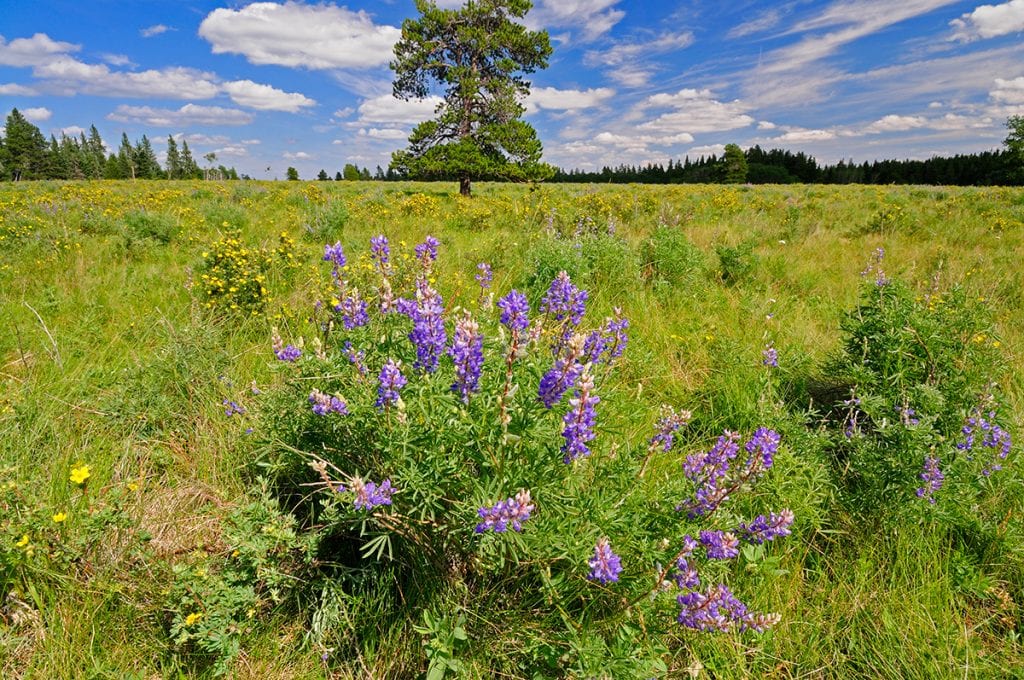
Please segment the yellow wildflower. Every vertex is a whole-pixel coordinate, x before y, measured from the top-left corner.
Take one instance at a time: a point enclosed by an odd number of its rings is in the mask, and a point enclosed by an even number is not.
[[[66,513],[62,512],[58,512],[52,516],[52,521],[56,523],[61,523],[66,521],[67,517]]]
[[[20,540],[16,543],[16,547],[21,548],[25,548],[29,543],[29,538],[28,534],[24,534]]]
[[[84,485],[87,480],[91,475],[90,465],[85,464],[80,464],[71,468],[70,481],[75,484],[80,485]]]
[[[186,627],[191,627],[200,620],[204,615],[200,612],[195,612],[190,614],[186,617],[185,624]]]

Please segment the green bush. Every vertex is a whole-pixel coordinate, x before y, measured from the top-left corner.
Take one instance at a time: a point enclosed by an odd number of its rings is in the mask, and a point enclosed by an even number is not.
[[[653,284],[657,284],[662,281],[674,286],[691,285],[704,275],[706,268],[706,259],[703,252],[689,240],[680,228],[660,224],[653,233],[641,244],[641,260],[645,279]]]

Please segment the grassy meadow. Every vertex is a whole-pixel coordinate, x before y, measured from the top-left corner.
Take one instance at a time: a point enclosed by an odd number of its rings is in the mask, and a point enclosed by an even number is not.
[[[861,276],[876,250],[884,248],[884,273],[929,336],[910,338],[951,375],[965,375],[965,404],[989,381],[998,393],[1000,424],[1019,439],[1024,408],[1024,189],[852,186],[526,186],[481,183],[466,201],[453,184],[348,182],[139,182],[38,182],[0,185],[0,564],[0,676],[7,678],[136,678],[225,676],[239,678],[573,677],[972,678],[1024,677],[1024,491],[1017,449],[991,475],[954,467],[966,477],[955,500],[939,489],[935,506],[913,493],[925,455],[951,445],[959,424],[943,421],[933,439],[873,415],[878,440],[909,452],[897,472],[888,458],[857,469],[861,448],[844,449],[842,403],[868,379],[840,359],[857,354],[848,329],[867,317],[851,313],[874,296],[876,271]],[[312,303],[333,296],[323,245],[340,241],[348,256],[346,271],[371,301],[369,240],[380,233],[389,237],[396,272],[416,261],[413,247],[432,234],[442,245],[431,275],[448,311],[462,306],[497,329],[497,315],[481,302],[477,263],[491,264],[495,300],[513,288],[525,292],[534,310],[559,270],[589,292],[587,317],[599,321],[619,310],[629,321],[629,349],[601,380],[594,456],[573,468],[589,478],[570,494],[597,493],[622,459],[642,457],[662,403],[693,412],[670,452],[655,454],[621,506],[655,512],[648,535],[655,537],[672,518],[658,494],[668,487],[687,494],[679,465],[728,429],[747,434],[768,423],[783,435],[771,472],[737,501],[744,517],[786,506],[796,515],[791,535],[749,550],[713,572],[760,611],[777,612],[781,621],[767,632],[701,633],[677,624],[674,595],[649,610],[619,605],[636,594],[641,606],[657,542],[614,511],[566,501],[561,512],[597,523],[623,557],[623,591],[596,587],[584,578],[595,532],[583,550],[545,522],[545,498],[537,493],[537,521],[500,548],[486,535],[479,555],[407,574],[401,555],[353,553],[357,534],[333,534],[310,548],[316,518],[297,510],[309,481],[285,463],[306,432],[282,410],[296,375],[272,353],[272,328],[312,356],[320,315]],[[945,383],[931,375],[908,393],[953,414]],[[545,562],[516,555],[539,555],[541,536],[575,559]],[[362,413],[374,418],[375,368],[367,384]],[[876,395],[891,395],[902,372],[877,381]],[[560,420],[546,424],[558,459]],[[778,351],[778,369],[763,365],[768,345]],[[984,377],[964,357],[987,356]],[[491,490],[494,499],[516,493],[511,483]],[[476,422],[481,441],[500,424]]]

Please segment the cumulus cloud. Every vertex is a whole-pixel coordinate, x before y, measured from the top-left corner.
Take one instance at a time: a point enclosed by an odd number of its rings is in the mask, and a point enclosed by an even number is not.
[[[310,160],[314,158],[314,156],[306,152],[302,151],[296,152],[286,152],[282,154],[282,157],[288,160]]]
[[[400,37],[400,30],[392,26],[374,24],[370,15],[363,11],[356,12],[331,4],[308,5],[289,0],[285,3],[256,2],[237,10],[225,8],[215,9],[200,24],[199,35],[211,43],[214,54],[230,53],[244,55],[250,63],[262,65],[268,64],[314,69],[367,68],[382,66],[391,58],[393,45]]]
[[[35,89],[16,83],[9,83],[5,84],[0,84],[0,95],[29,96],[33,96],[39,94]]]
[[[534,113],[541,109],[550,110],[572,111],[599,106],[608,99],[615,95],[615,91],[609,87],[593,88],[585,90],[571,89],[562,90],[551,87],[541,87],[532,89],[525,103],[527,113]]]
[[[829,140],[833,139],[837,136],[834,131],[818,129],[793,129],[773,139],[773,141],[782,142],[809,142]]]
[[[1001,103],[1014,105],[1019,104],[1024,104],[1024,76],[1006,80],[1008,79],[995,78],[995,88],[990,93],[991,98],[996,101]]]
[[[975,40],[995,37],[1024,31],[1024,0],[1012,0],[998,5],[981,5],[969,13],[965,13],[961,17],[950,22],[953,32],[951,39],[963,42],[970,42]]]
[[[927,120],[921,116],[908,116],[894,115],[890,114],[882,117],[868,125],[864,128],[863,132],[867,134],[872,134],[903,131],[927,126]]]
[[[222,85],[223,89],[236,104],[259,110],[269,110],[296,113],[302,108],[316,105],[316,101],[299,93],[288,93],[268,85],[259,84],[249,80],[228,81]]]
[[[114,66],[136,66],[136,64],[126,55],[110,53],[105,53],[100,56],[105,62]]]
[[[161,24],[156,24],[140,30],[140,35],[145,38],[148,38],[156,36],[173,29],[165,25]]]
[[[739,100],[724,102],[715,99],[712,92],[706,89],[701,90],[685,88],[673,94],[661,93],[647,97],[636,107],[635,114],[638,115],[650,109],[667,111],[648,121],[638,125],[637,129],[646,132],[663,134],[698,133],[730,130],[745,127],[754,123],[755,119],[746,113],[748,106]]]
[[[37,122],[42,122],[48,120],[52,117],[52,111],[44,107],[37,107],[35,108],[28,108],[21,111],[24,117],[30,121]]]
[[[202,106],[189,103],[177,109],[163,109],[146,106],[137,106],[119,105],[107,118],[114,121],[130,123],[139,123],[155,126],[223,125],[245,125],[251,123],[253,119],[252,115],[241,110],[214,106]]]
[[[391,128],[363,128],[358,131],[358,135],[364,137],[377,140],[406,140],[410,134],[401,129]]]
[[[359,123],[380,123],[415,124],[434,117],[437,106],[443,102],[442,98],[433,96],[420,100],[415,99],[407,101],[401,100],[389,95],[382,95],[364,100],[358,107]]]
[[[21,67],[34,66],[66,54],[80,50],[81,46],[76,44],[52,40],[47,34],[37,33],[30,38],[19,38],[7,42],[0,35],[0,65]]]
[[[215,96],[220,90],[215,74],[182,67],[173,67],[132,72],[114,71],[104,64],[88,64],[69,57],[62,57],[37,66],[32,71],[37,78],[46,81],[46,88],[70,95],[78,93],[106,96],[131,97],[135,98],[152,97],[171,99],[206,99]]]
[[[581,31],[585,40],[592,40],[608,32],[625,16],[625,12],[614,7],[620,0],[540,0],[526,17],[527,25],[533,28],[548,28],[557,27],[576,28]]]
[[[62,127],[60,131],[63,136],[76,137],[81,134],[85,132],[85,128],[75,125],[67,127],[63,128]]]
[[[687,156],[696,156],[723,155],[725,148],[725,144],[712,144],[710,145],[703,145],[690,148],[686,153]]]

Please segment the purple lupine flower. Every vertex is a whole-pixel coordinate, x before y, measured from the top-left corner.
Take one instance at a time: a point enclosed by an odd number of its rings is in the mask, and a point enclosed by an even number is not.
[[[904,427],[909,427],[919,424],[919,419],[915,416],[917,415],[914,409],[907,405],[901,406],[898,405],[893,408],[900,415],[900,420]]]
[[[346,341],[343,348],[345,355],[351,364],[353,364],[359,373],[364,376],[368,373],[368,369],[365,363],[365,351],[361,350],[356,351],[350,341]]]
[[[778,537],[790,535],[790,527],[795,519],[792,510],[784,509],[779,513],[770,513],[768,517],[759,514],[751,523],[741,523],[737,531],[741,538],[749,543],[760,544]]]
[[[937,503],[934,494],[943,487],[944,477],[940,467],[940,459],[934,455],[927,455],[925,459],[922,471],[919,476],[924,482],[924,485],[916,489],[916,495],[920,498],[926,498],[931,505]]]
[[[856,435],[860,435],[859,418],[859,407],[861,403],[860,399],[855,396],[851,396],[851,398],[842,402],[847,407],[848,411],[844,429],[844,434],[847,439],[851,439]]]
[[[485,506],[478,509],[478,516],[483,520],[475,526],[475,533],[483,533],[489,530],[498,533],[503,533],[510,527],[517,532],[522,531],[522,523],[530,518],[531,514],[535,507],[531,500],[529,490],[521,489],[515,496],[498,502],[492,506]]]
[[[308,400],[312,407],[313,413],[319,416],[325,416],[332,413],[340,415],[349,415],[347,404],[343,399],[336,396],[324,394],[315,388],[309,396]]]
[[[225,407],[225,414],[227,417],[231,417],[235,415],[243,415],[247,412],[245,408],[234,401],[225,399],[222,403]]]
[[[705,547],[707,558],[712,559],[724,560],[736,558],[739,553],[739,540],[736,535],[730,532],[702,530],[699,535],[699,542]]]
[[[572,359],[558,359],[552,368],[542,376],[538,391],[538,397],[545,407],[550,409],[559,401],[567,390],[573,385],[583,369],[583,365]]]
[[[751,439],[745,444],[745,448],[750,456],[748,460],[748,467],[760,465],[764,469],[770,468],[773,463],[773,457],[777,452],[780,441],[780,435],[771,429],[761,427],[757,429]]]
[[[540,311],[549,315],[557,321],[569,320],[572,326],[578,326],[585,312],[585,305],[588,298],[588,292],[580,289],[573,285],[567,272],[562,270],[552,282],[540,305]]]
[[[502,311],[500,318],[501,323],[514,332],[526,330],[529,326],[528,314],[529,312],[529,305],[525,295],[513,289],[505,296],[500,299],[497,304],[498,308]]]
[[[762,365],[774,368],[778,367],[778,353],[776,349],[773,345],[769,344],[765,348],[762,353]]]
[[[677,620],[686,627],[705,632],[712,631],[726,632],[738,624],[748,612],[746,606],[735,597],[725,584],[719,584],[709,588],[707,593],[693,591],[678,595],[677,600],[681,607]]]
[[[452,344],[448,351],[455,365],[456,381],[451,385],[452,390],[460,394],[464,403],[468,403],[470,393],[478,390],[479,380],[483,362],[483,337],[479,330],[479,324],[474,321],[467,311],[464,316],[457,321]]]
[[[491,266],[487,263],[482,262],[477,265],[478,272],[474,277],[482,291],[489,289],[493,279],[493,274]]]
[[[601,537],[595,547],[593,557],[587,562],[590,569],[587,579],[605,584],[619,581],[619,576],[622,570],[621,559],[611,548],[609,541],[606,537]]]
[[[378,506],[392,504],[391,496],[396,489],[392,488],[390,479],[385,479],[379,486],[371,481],[364,482],[357,476],[352,482],[352,490],[355,494],[354,505],[355,509],[361,509],[370,510]]]
[[[594,387],[593,378],[589,370],[584,369],[574,397],[569,400],[569,409],[563,418],[564,427],[563,434],[565,441],[561,449],[564,455],[562,460],[567,464],[581,457],[589,456],[591,452],[587,444],[595,438],[594,427],[596,419],[595,406],[601,399],[592,393]]]
[[[335,269],[339,269],[347,264],[347,259],[343,250],[342,244],[338,241],[333,245],[325,245],[323,261],[333,262]]]
[[[681,589],[685,589],[692,590],[700,585],[700,580],[699,575],[695,567],[686,559],[688,555],[682,555],[676,560],[674,580],[677,586]]]
[[[302,356],[302,350],[290,344],[288,344],[274,352],[278,360],[286,362],[294,362]]]
[[[376,263],[378,270],[381,274],[386,275],[389,268],[390,256],[390,249],[387,237],[383,235],[378,235],[370,239],[370,251],[371,259]]]
[[[649,442],[649,448],[654,449],[660,448],[664,452],[668,452],[673,446],[675,432],[688,423],[692,416],[690,411],[685,411],[676,412],[671,406],[663,405],[661,412],[661,417],[656,426],[656,432]]]
[[[443,301],[441,295],[430,286],[427,279],[422,276],[417,281],[417,292],[415,301],[403,298],[396,301],[395,306],[398,312],[408,316],[413,322],[414,326],[408,337],[417,350],[417,359],[413,366],[429,373],[437,369],[440,356],[444,351],[447,340],[443,318]]]
[[[352,288],[334,307],[335,311],[341,314],[343,327],[347,330],[351,330],[365,325],[370,322],[367,312],[367,302],[360,298],[358,289]]]
[[[596,364],[600,362],[601,356],[609,346],[611,340],[599,330],[594,330],[587,334],[583,349],[582,362]]]
[[[1007,458],[1012,448],[1012,438],[1010,434],[995,422],[996,413],[992,409],[985,414],[979,406],[967,419],[962,428],[963,439],[955,445],[958,449],[968,452],[968,459],[973,460],[974,455],[978,452],[975,448],[977,434],[981,433],[981,449],[988,457],[982,469],[982,474],[989,477],[992,472],[1002,470],[1002,462]]]
[[[683,465],[683,474],[697,486],[694,500],[685,505],[691,518],[708,514],[719,506],[727,498],[728,490],[721,484],[729,470],[729,461],[735,458],[739,453],[738,433],[726,431],[709,451],[689,455]]]
[[[414,249],[416,258],[421,261],[425,268],[429,269],[431,264],[437,259],[438,253],[438,247],[440,243],[435,237],[428,235],[423,243],[416,245]]]
[[[375,405],[379,408],[384,408],[396,403],[399,399],[399,390],[407,384],[407,380],[402,374],[400,370],[400,365],[390,358],[382,368],[379,374],[378,398]]]

